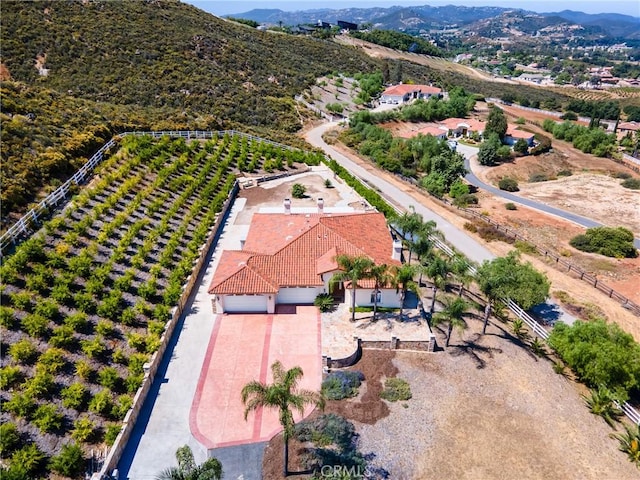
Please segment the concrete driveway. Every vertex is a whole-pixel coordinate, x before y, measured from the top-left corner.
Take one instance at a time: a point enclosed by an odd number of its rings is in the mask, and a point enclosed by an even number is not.
[[[253,380],[270,383],[272,379],[270,366],[278,359],[286,369],[299,365],[305,373],[298,388],[319,391],[322,379],[321,342],[321,321],[318,309],[312,306],[279,306],[275,314],[229,314],[219,315],[213,331],[190,412],[190,429],[195,438],[208,449],[241,445],[268,440],[281,430],[277,410],[259,410],[251,414],[244,421],[244,406],[241,400],[241,391],[244,385]],[[314,409],[310,406],[305,412],[307,416]],[[297,422],[301,416],[296,415]]]

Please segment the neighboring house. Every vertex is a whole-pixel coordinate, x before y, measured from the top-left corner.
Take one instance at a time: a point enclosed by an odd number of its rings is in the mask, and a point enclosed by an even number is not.
[[[354,256],[367,256],[377,264],[400,265],[401,244],[393,240],[383,214],[375,212],[345,214],[302,214],[280,213],[273,214],[255,213],[241,251],[224,251],[208,291],[215,296],[214,300],[217,312],[247,312],[274,313],[277,304],[312,304],[319,293],[332,293],[351,304],[350,285],[336,284],[332,292],[330,288],[331,277],[339,271],[336,256],[343,254]],[[358,282],[356,294],[356,306],[372,306],[375,295],[379,297],[379,306],[395,308],[400,307],[400,294],[395,287],[388,286],[375,293],[373,280],[363,280]]]
[[[425,85],[400,84],[386,88],[382,94],[380,99],[380,103],[399,104],[408,102],[412,100],[421,99],[427,99],[433,96],[442,96],[442,90],[436,87]]]
[[[442,126],[447,129],[448,135],[455,138],[462,137],[467,137],[477,132],[482,137],[486,123],[475,119],[449,118],[441,122]]]
[[[545,80],[549,78],[548,74],[547,76],[540,74],[536,73],[524,72],[516,79],[539,84],[541,83]]]
[[[505,144],[512,146],[520,139],[525,140],[530,147],[534,145],[534,135],[533,133],[518,129],[519,127],[515,125],[508,124],[507,131],[503,140]]]
[[[408,139],[416,136],[420,134],[425,135],[431,135],[439,139],[446,139],[447,135],[447,131],[446,128],[439,126],[426,126],[422,128],[412,131],[400,133],[399,137]]]

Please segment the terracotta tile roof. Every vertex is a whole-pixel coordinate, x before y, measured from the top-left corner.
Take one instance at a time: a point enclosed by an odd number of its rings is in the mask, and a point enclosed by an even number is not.
[[[320,216],[319,214],[271,214],[257,213],[252,216],[251,225],[243,249],[259,253],[272,254],[278,251],[294,238],[318,223]]]
[[[529,139],[533,137],[535,133],[528,132],[523,130],[519,130],[517,126],[509,124],[506,133],[506,135],[512,137],[512,138],[525,139]]]
[[[431,135],[437,137],[447,134],[447,130],[437,126],[427,126],[413,131],[400,133],[398,137],[407,138],[413,138],[419,134],[426,135]]]
[[[340,254],[369,256],[376,264],[400,265],[399,261],[392,259],[392,240],[383,214],[375,212],[344,215],[316,215],[315,224],[307,228],[307,219],[312,225],[314,216],[275,214],[256,214],[252,222],[245,246],[250,245],[256,250],[258,239],[264,239],[263,250],[269,250],[288,237],[287,232],[274,230],[274,225],[286,225],[292,228],[304,226],[297,236],[285,242],[282,248],[272,253],[224,252],[209,289],[209,293],[239,294],[276,293],[279,286],[318,286],[323,284],[320,274],[337,269],[335,256]]]
[[[443,91],[439,88],[426,85],[400,84],[389,87],[385,89],[382,95],[393,96],[397,95],[401,96],[418,91],[424,94],[439,94]]]
[[[619,131],[620,130],[627,130],[636,131],[640,130],[640,122],[633,121],[631,122],[620,122],[618,126]]]

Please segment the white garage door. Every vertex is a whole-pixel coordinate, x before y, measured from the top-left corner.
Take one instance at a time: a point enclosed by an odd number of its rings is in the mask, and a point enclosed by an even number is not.
[[[264,295],[227,295],[224,299],[224,308],[225,312],[254,312],[267,313],[267,297]]]
[[[278,304],[294,304],[298,305],[309,304],[313,304],[314,301],[317,295],[322,292],[322,287],[306,288],[292,287],[288,288],[284,287],[285,288],[280,288],[276,300]]]

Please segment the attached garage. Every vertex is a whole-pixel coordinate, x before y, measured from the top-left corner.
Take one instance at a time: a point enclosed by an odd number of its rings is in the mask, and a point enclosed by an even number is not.
[[[268,300],[266,295],[224,295],[223,306],[225,312],[236,312],[249,313],[247,312],[263,313],[267,313],[267,304]]]
[[[324,287],[281,287],[278,292],[276,299],[277,304],[295,304],[297,305],[312,304],[318,294],[322,293]]]

